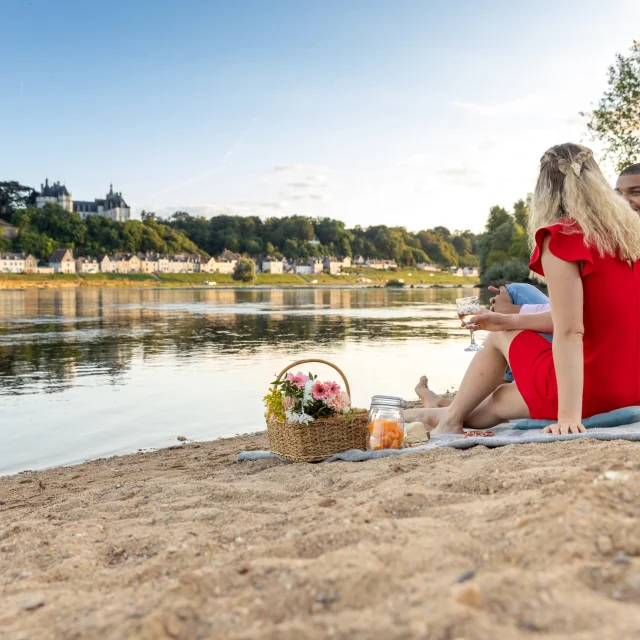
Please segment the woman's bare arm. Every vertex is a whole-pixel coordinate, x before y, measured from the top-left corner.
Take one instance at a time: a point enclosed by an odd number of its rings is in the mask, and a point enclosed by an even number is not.
[[[549,433],[576,433],[585,431],[582,421],[582,401],[584,378],[583,337],[583,287],[578,263],[563,261],[552,254],[548,249],[549,237],[544,242],[542,253],[542,264],[549,291],[554,332],[553,353],[558,389],[558,422],[543,431]]]

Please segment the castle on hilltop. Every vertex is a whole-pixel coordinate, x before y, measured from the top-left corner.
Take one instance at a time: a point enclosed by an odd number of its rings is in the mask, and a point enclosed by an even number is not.
[[[57,181],[50,185],[47,178],[40,190],[36,195],[36,206],[41,209],[48,203],[57,204],[67,210],[76,212],[83,218],[92,215],[101,215],[115,221],[126,222],[131,218],[131,209],[124,200],[121,193],[112,191],[114,186],[110,185],[110,191],[106,195],[105,199],[96,199],[92,201],[74,201],[66,186]]]

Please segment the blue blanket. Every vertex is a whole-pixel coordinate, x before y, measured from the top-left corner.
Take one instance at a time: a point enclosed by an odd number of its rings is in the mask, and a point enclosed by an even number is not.
[[[636,406],[632,406],[615,410],[607,413],[599,414],[590,417],[583,420],[583,424],[587,429],[598,428],[608,428],[640,422],[640,407]],[[554,423],[556,421],[548,420],[521,419],[512,422],[512,427],[519,430],[536,429],[541,429]]]
[[[592,427],[588,433],[562,435],[558,436],[541,434],[540,429],[533,431],[531,427],[526,430],[515,430],[509,425],[502,425],[492,429],[495,435],[491,437],[480,437],[460,439],[454,435],[442,435],[434,436],[427,444],[413,448],[397,450],[365,451],[352,450],[337,454],[329,458],[323,462],[343,461],[358,462],[397,455],[404,455],[423,452],[440,447],[448,447],[464,449],[479,445],[490,447],[497,447],[515,444],[540,443],[547,443],[588,438],[593,438],[601,440],[620,440],[640,441],[640,421],[623,426],[602,428]],[[282,458],[268,451],[243,451],[237,456],[238,461],[257,460],[267,458]]]

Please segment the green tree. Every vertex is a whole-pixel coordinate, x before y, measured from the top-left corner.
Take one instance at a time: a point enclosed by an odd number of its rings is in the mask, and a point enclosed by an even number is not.
[[[256,272],[254,260],[243,258],[237,262],[232,276],[233,280],[248,283],[254,282],[256,278]]]
[[[640,157],[640,41],[634,41],[628,55],[617,54],[614,64],[608,69],[608,86],[595,109],[588,116],[587,127],[594,139],[605,144],[605,157],[613,161],[619,172],[628,165],[637,162]],[[588,115],[581,111],[582,116]]]
[[[16,181],[5,181],[0,183],[0,216],[7,218],[15,211],[26,207],[30,204],[35,204],[35,191],[30,187],[22,185]]]
[[[15,243],[18,250],[27,254],[31,254],[40,260],[47,261],[55,250],[55,244],[53,239],[36,231],[22,230],[19,235]]]

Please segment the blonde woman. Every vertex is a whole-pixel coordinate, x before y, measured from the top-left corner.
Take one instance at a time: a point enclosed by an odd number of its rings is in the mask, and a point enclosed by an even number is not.
[[[431,433],[460,433],[464,427],[481,429],[489,428],[507,420],[527,417],[556,420],[546,433],[584,433],[583,418],[640,403],[640,224],[640,220],[629,204],[608,185],[589,149],[577,144],[567,143],[550,148],[542,157],[539,176],[531,204],[529,231],[534,251],[529,268],[547,279],[551,312],[526,315],[483,314],[470,321],[491,332],[484,349],[475,356],[451,405],[446,408],[409,411],[408,419],[420,420],[435,428]],[[512,368],[516,383],[499,385],[508,363]],[[538,333],[554,333],[552,345]]]

